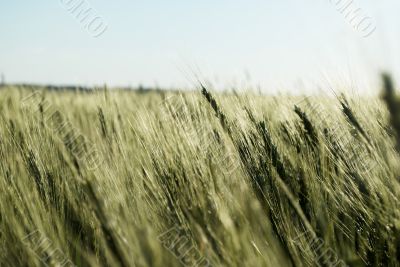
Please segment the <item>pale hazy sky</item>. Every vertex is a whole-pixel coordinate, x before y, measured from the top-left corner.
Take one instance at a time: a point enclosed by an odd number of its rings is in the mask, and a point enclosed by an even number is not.
[[[301,84],[312,85],[329,80],[334,85],[347,85],[352,81],[364,89],[361,82],[375,80],[381,69],[388,69],[398,76],[400,68],[400,0],[366,0],[362,1],[338,0],[301,1],[297,0],[230,0],[176,1],[88,0],[81,6],[90,5],[100,17],[94,24],[104,22],[104,33],[95,38],[95,30],[89,31],[84,28],[87,22],[80,23],[76,18],[77,12],[68,11],[67,5],[84,0],[53,0],[31,1],[14,0],[0,2],[0,72],[4,72],[8,82],[23,82],[90,85],[107,83],[111,85],[137,85],[169,87],[174,86],[188,86],[193,80],[192,71],[220,87],[239,86],[244,87],[260,85],[264,91],[285,87],[300,88]],[[365,33],[351,25],[350,18],[336,9],[349,2],[353,10],[360,8],[360,18],[369,17],[376,29],[369,37],[363,37]]]

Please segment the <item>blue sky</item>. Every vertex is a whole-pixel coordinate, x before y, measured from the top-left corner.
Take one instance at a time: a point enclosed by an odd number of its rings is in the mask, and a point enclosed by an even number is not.
[[[31,1],[14,0],[1,2],[0,31],[0,70],[9,82],[23,82],[90,85],[107,83],[111,85],[139,85],[169,87],[186,87],[193,82],[193,72],[210,81],[217,87],[226,88],[233,86],[246,87],[260,87],[266,92],[286,87],[300,87],[304,84],[316,85],[320,82],[330,81],[336,86],[374,81],[380,69],[388,69],[398,75],[400,67],[395,59],[399,59],[400,20],[398,15],[400,2],[393,0],[374,0],[354,1],[353,6],[361,9],[363,16],[370,16],[377,28],[370,37],[364,38],[337,9],[334,3],[342,0],[301,1],[289,0],[272,1],[268,0],[166,1],[157,0],[137,1],[119,0],[115,1],[97,0],[86,0],[108,27],[104,34],[96,38],[89,34],[81,23],[65,7],[65,2],[78,0],[53,0]]]

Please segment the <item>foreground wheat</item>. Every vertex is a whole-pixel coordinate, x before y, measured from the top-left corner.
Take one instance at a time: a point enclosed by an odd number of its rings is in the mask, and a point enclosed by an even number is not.
[[[211,94],[204,86],[201,93],[141,93],[103,90],[93,92],[52,92],[40,90],[32,95],[32,88],[5,88],[0,91],[0,266],[307,266],[400,266],[399,156],[396,150],[397,126],[396,107],[390,80],[385,77],[387,111],[384,103],[378,98],[354,100],[343,96],[336,99],[317,97],[307,99],[284,97],[262,97],[249,94],[237,95]]]

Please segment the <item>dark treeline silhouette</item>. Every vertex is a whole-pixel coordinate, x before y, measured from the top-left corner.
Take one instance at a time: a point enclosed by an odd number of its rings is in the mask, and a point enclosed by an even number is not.
[[[82,92],[86,92],[90,93],[95,91],[113,89],[111,90],[128,91],[134,91],[140,93],[145,93],[154,92],[161,93],[167,91],[174,92],[180,90],[176,89],[171,89],[167,90],[159,88],[145,87],[141,86],[135,87],[108,87],[107,85],[101,86],[95,86],[89,87],[91,86],[68,85],[41,85],[37,84],[19,83],[11,84],[1,83],[0,88],[10,87],[14,87],[27,89],[36,90],[42,89],[52,91],[69,91]]]

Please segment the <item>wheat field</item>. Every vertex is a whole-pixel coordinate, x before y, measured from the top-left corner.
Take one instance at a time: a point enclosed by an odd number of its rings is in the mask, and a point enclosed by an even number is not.
[[[384,97],[368,97],[358,98],[340,94],[336,97],[264,96],[253,93],[218,93],[202,88],[192,92],[121,91],[104,88],[92,91],[54,91],[26,86],[10,86],[0,89],[0,266],[273,266],[400,266],[400,172],[398,148],[399,114],[390,79],[386,76]]]

